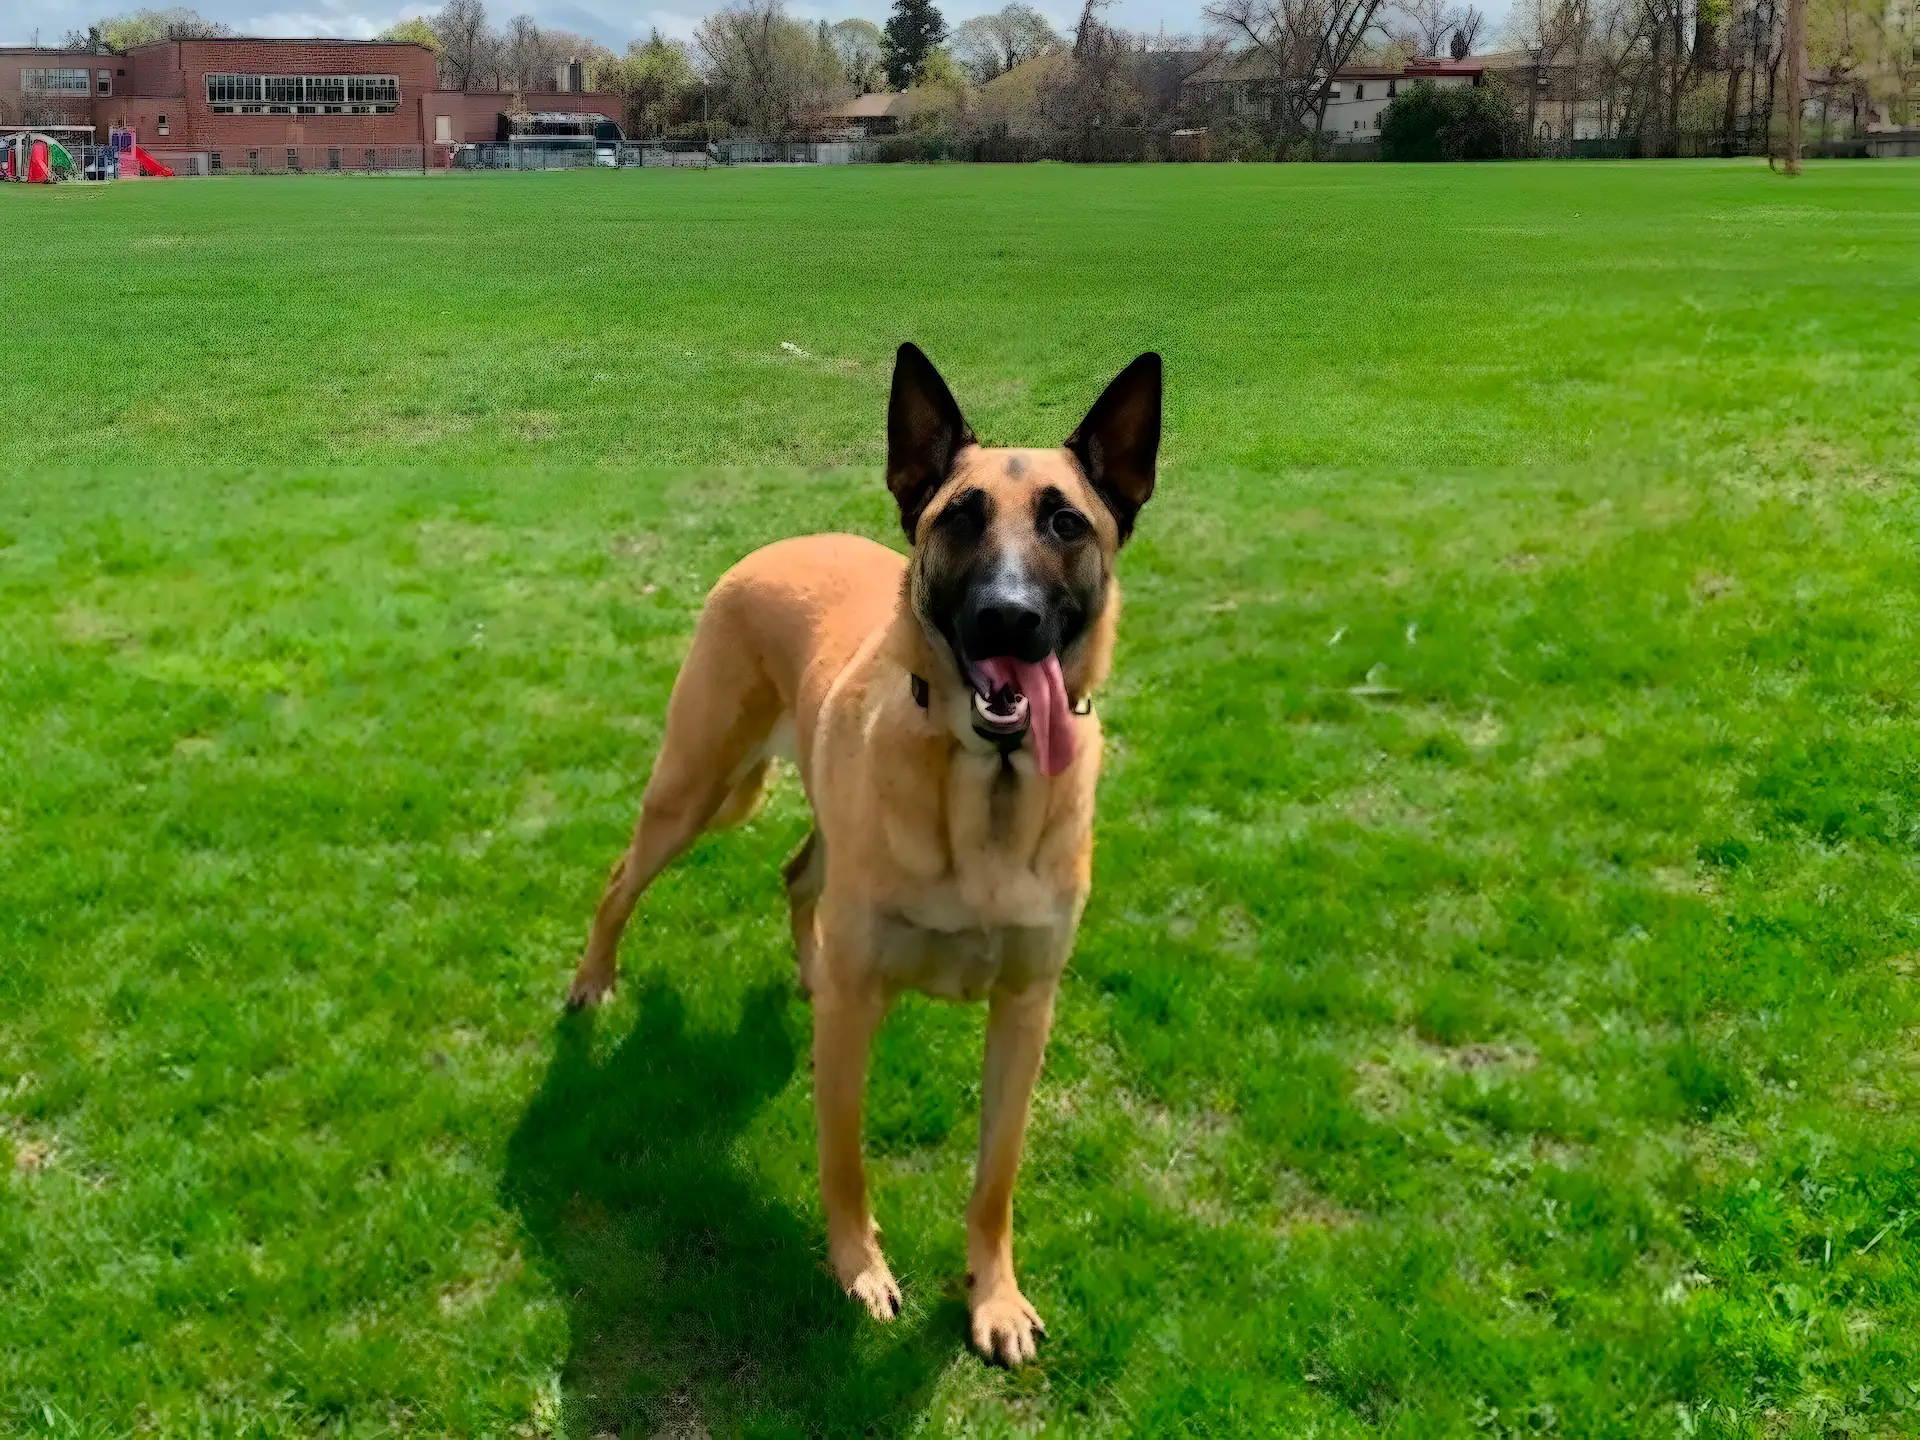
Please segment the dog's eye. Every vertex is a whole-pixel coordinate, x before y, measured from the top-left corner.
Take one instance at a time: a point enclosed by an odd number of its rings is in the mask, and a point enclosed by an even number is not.
[[[945,528],[957,537],[962,536],[975,541],[985,533],[989,520],[989,502],[984,490],[972,489],[959,496],[942,511],[936,523]]]
[[[1085,538],[1091,528],[1089,522],[1078,511],[1063,507],[1053,512],[1048,521],[1048,526],[1054,538],[1064,543],[1073,543]]]

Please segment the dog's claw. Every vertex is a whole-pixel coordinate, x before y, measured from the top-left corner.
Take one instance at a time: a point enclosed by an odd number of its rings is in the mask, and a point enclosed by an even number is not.
[[[866,1268],[846,1286],[848,1294],[862,1303],[876,1320],[887,1323],[899,1315],[902,1302],[899,1290],[884,1261],[877,1261]]]
[[[1018,1290],[1010,1288],[975,1305],[971,1317],[971,1342],[986,1360],[1013,1369],[1037,1357],[1037,1337],[1045,1334],[1045,1327],[1039,1316]]]
[[[577,974],[570,986],[566,999],[566,1010],[573,1012],[600,1005],[613,996],[617,977],[611,976],[604,978]]]

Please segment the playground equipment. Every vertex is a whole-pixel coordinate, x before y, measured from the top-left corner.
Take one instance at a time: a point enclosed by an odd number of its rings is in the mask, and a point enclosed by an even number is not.
[[[109,150],[117,162],[114,168],[116,174],[132,173],[137,175],[170,178],[176,174],[173,170],[157,160],[138,145],[135,132],[130,129],[115,127],[109,130]]]
[[[143,149],[135,145],[132,149],[132,157],[141,175],[170,178],[176,174],[173,170],[156,160]]]
[[[71,154],[51,135],[35,131],[20,131],[0,137],[0,180],[40,183],[48,183],[73,178],[77,168]]]

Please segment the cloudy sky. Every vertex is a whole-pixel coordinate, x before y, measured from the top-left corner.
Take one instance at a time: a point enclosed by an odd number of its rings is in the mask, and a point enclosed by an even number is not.
[[[202,0],[195,6],[204,16],[230,24],[236,33],[269,36],[371,36],[396,19],[437,8],[437,0],[410,4],[400,0],[267,0]],[[488,9],[498,23],[517,13],[529,13],[538,23],[584,34],[618,50],[655,27],[670,36],[688,39],[699,16],[724,0],[650,0],[622,4],[615,0],[488,0]],[[68,28],[81,28],[105,14],[151,6],[162,9],[171,0],[136,0],[118,5],[91,0],[0,0],[0,45],[38,42],[53,45]],[[1104,13],[1109,22],[1139,31],[1197,32],[1205,0],[1114,0]],[[797,18],[835,20],[857,16],[883,21],[892,0],[789,0],[788,8]],[[949,24],[997,7],[1002,0],[943,0],[942,8]],[[1058,0],[1040,0],[1037,6],[1064,32],[1071,27],[1079,5]],[[1491,17],[1506,12],[1506,0],[1479,0]]]

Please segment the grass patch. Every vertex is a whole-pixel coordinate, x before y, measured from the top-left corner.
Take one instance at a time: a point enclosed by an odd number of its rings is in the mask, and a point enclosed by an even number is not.
[[[1915,416],[1920,165],[1818,165],[1793,186],[1753,165],[933,169],[252,181],[0,192],[0,261],[87,255],[90,279],[15,307],[13,412],[0,444],[0,1428],[22,1434],[986,1433],[1824,1435],[1920,1432],[1920,966]],[[700,595],[748,547],[803,530],[897,534],[877,472],[888,356],[906,335],[926,345],[989,440],[1062,436],[1118,364],[1151,344],[1170,365],[1167,470],[1130,550],[1093,902],[1062,1001],[1018,1203],[1023,1278],[1053,1337],[1033,1369],[1008,1377],[966,1357],[959,1276],[978,1093],[979,1013],[914,1000],[888,1022],[871,1087],[875,1202],[909,1309],[883,1329],[833,1292],[813,1185],[807,1011],[794,997],[776,867],[806,827],[790,775],[755,824],[701,844],[649,894],[627,939],[622,999],[594,1023],[557,1016],[605,867],[624,841]]]

